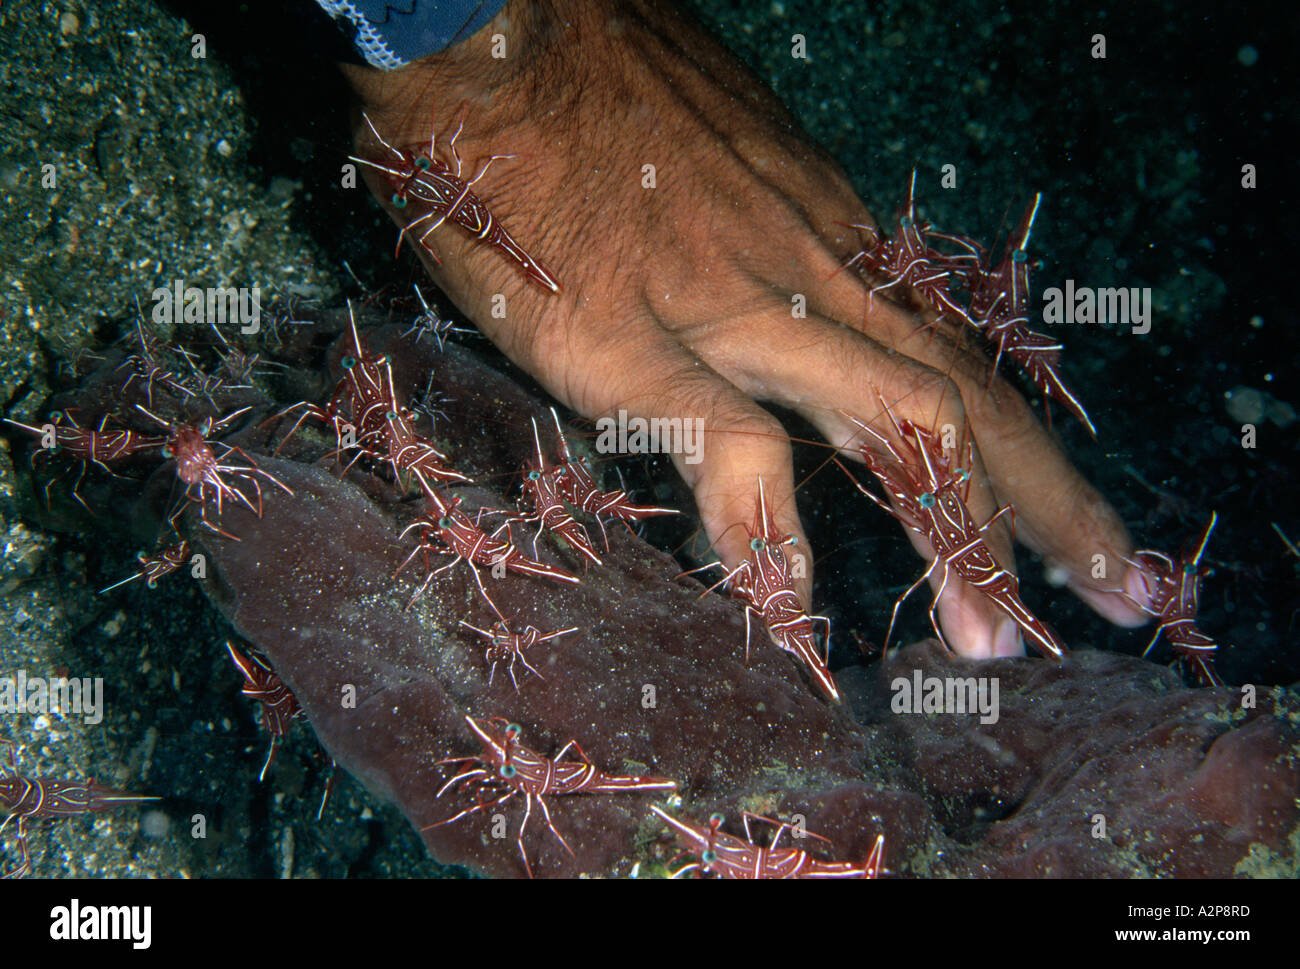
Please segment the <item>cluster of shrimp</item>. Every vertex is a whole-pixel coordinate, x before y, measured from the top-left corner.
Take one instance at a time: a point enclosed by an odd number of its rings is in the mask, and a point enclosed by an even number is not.
[[[359,464],[392,478],[401,489],[416,489],[424,508],[402,532],[402,536],[414,534],[418,541],[395,574],[400,574],[418,557],[423,557],[427,574],[407,605],[412,608],[434,580],[463,562],[496,620],[486,629],[462,620],[462,626],[485,639],[490,686],[498,666],[504,664],[517,691],[516,664],[541,677],[526,655],[532,647],[577,631],[576,627],[549,632],[511,622],[498,607],[486,588],[480,569],[487,568],[497,576],[509,572],[567,583],[579,583],[577,574],[537,559],[537,539],[543,529],[554,533],[597,565],[601,562],[582,526],[564,509],[564,500],[581,512],[629,521],[674,510],[631,504],[625,492],[600,492],[584,463],[572,459],[556,424],[564,459],[553,465],[544,458],[535,422],[536,461],[524,470],[524,490],[534,505],[529,515],[511,514],[489,532],[484,520],[500,511],[482,507],[471,513],[462,508],[464,497],[450,493],[449,486],[471,482],[420,429],[421,416],[399,400],[389,358],[366,349],[349,306],[349,347],[341,362],[343,373],[327,403],[322,406],[306,400],[281,411],[271,422],[298,411],[298,416],[279,448],[310,418],[330,427],[336,440],[336,454],[346,461],[345,470]],[[513,524],[539,522],[531,559],[513,543]],[[450,557],[448,563],[433,569],[430,558],[437,555]]]
[[[1026,250],[1042,197],[1037,193],[1014,232],[1009,236],[1003,260],[993,267],[984,248],[971,239],[934,230],[929,222],[918,222],[915,213],[916,173],[913,169],[904,208],[892,237],[869,225],[855,225],[867,238],[866,247],[848,262],[870,277],[886,280],[871,289],[872,294],[898,287],[909,291],[940,315],[974,327],[994,347],[994,373],[1004,354],[1012,358],[1046,399],[1058,401],[1096,437],[1096,430],[1078,398],[1067,387],[1059,373],[1062,344],[1030,329],[1030,260]],[[930,240],[948,243],[962,250],[954,254],[935,249]],[[956,296],[963,287],[968,295],[964,306]]]
[[[1002,262],[993,267],[984,248],[969,238],[938,231],[915,217],[915,169],[896,228],[890,236],[873,226],[855,226],[867,236],[865,247],[847,263],[877,282],[870,294],[895,289],[906,290],[939,315],[979,330],[995,350],[990,380],[1005,353],[1018,364],[1046,399],[1058,401],[1096,437],[1096,428],[1059,373],[1062,344],[1030,329],[1031,306],[1029,240],[1042,198],[1037,193],[1007,242]],[[888,502],[862,489],[878,506],[930,543],[936,553],[927,571],[895,603],[890,632],[902,601],[922,582],[938,573],[938,589],[930,610],[931,622],[942,640],[934,615],[938,598],[952,574],[964,580],[1010,614],[1037,649],[1058,659],[1064,651],[1054,632],[1021,603],[1015,577],[996,562],[984,541],[984,533],[1001,515],[1014,513],[1007,506],[986,522],[978,525],[965,507],[972,459],[952,460],[931,430],[895,417],[886,402],[881,402],[889,426],[884,434],[855,419],[863,437],[859,450],[869,469],[884,486]],[[1217,685],[1212,659],[1218,645],[1195,626],[1199,601],[1200,561],[1217,515],[1179,561],[1154,550],[1141,550],[1127,563],[1138,569],[1148,597],[1142,602],[1117,589],[1159,623],[1148,653],[1162,632],[1201,682]],[[935,241],[957,251],[947,253],[935,247]]]
[[[569,450],[556,411],[551,409],[560,455],[556,463],[546,460],[536,419],[532,420],[534,459],[523,468],[522,483],[525,508],[522,515],[509,517],[497,530],[509,530],[511,523],[538,524],[532,542],[533,559],[525,557],[512,546],[498,552],[475,550],[483,541],[483,534],[466,533],[467,518],[460,522],[459,548],[466,549],[472,554],[459,553],[472,569],[475,562],[565,581],[578,581],[577,576],[537,561],[537,543],[544,531],[551,533],[581,555],[589,564],[602,565],[585,527],[573,514],[592,516],[599,526],[608,552],[607,519],[620,522],[630,529],[630,523],[652,516],[676,514],[676,509],[634,504],[625,490],[603,491],[597,486],[585,458],[574,459]],[[533,646],[578,631],[576,626],[544,634],[532,625],[515,631],[483,588],[481,580],[474,569],[479,588],[497,619],[489,629],[483,629],[461,619],[460,624],[488,641],[486,656],[491,666],[489,686],[499,663],[506,663],[511,680],[518,692],[514,668],[516,660],[541,680],[545,678],[527,661],[526,652]],[[427,518],[414,524],[427,530],[430,524]],[[455,536],[455,519],[448,533]]]
[[[81,483],[90,465],[119,478],[117,468],[144,456],[171,462],[184,492],[166,515],[166,523],[178,540],[152,555],[141,554],[142,570],[126,581],[144,577],[149,586],[187,561],[188,545],[180,537],[176,522],[187,507],[198,506],[200,526],[234,541],[239,539],[219,525],[226,504],[237,504],[261,517],[264,483],[293,494],[282,482],[264,470],[241,448],[218,440],[237,428],[252,407],[246,405],[221,414],[214,395],[250,388],[257,358],[231,346],[217,329],[213,328],[226,350],[216,371],[204,372],[193,353],[165,344],[137,321],[133,337],[136,347],[115,369],[127,374],[114,395],[123,402],[141,397],[120,412],[104,413],[87,418],[69,409],[52,413],[44,424],[37,425],[4,419],[33,438],[37,446],[30,459],[34,467],[59,455],[78,469],[71,495],[88,511],[94,514],[79,492]],[[67,473],[67,469],[45,483],[46,501],[55,480]]]
[[[478,567],[500,568],[567,582],[578,582],[576,575],[522,555],[501,533],[509,523],[489,534],[480,525],[490,510],[480,509],[473,518],[461,508],[462,497],[450,495],[445,485],[469,482],[468,476],[450,466],[446,455],[425,435],[416,430],[421,416],[398,399],[389,358],[371,353],[362,342],[349,304],[349,347],[341,362],[343,374],[325,406],[305,401],[279,412],[271,422],[298,410],[300,414],[280,445],[281,449],[308,417],[333,429],[338,457],[347,459],[346,469],[360,463],[377,472],[390,474],[401,487],[417,486],[425,508],[403,533],[417,532],[420,541],[398,570],[399,575],[417,555],[423,555],[427,566],[431,554],[451,555],[451,562],[438,569],[429,568],[425,580],[407,606],[411,608],[437,576],[464,562],[498,621],[490,632],[465,624],[490,639],[486,654],[493,676],[499,662],[507,662],[513,682],[516,658],[533,670],[523,653],[528,647],[574,630],[544,634],[530,626],[514,632],[486,590]]]
[[[443,820],[426,826],[423,830],[444,826],[480,812],[490,811],[521,795],[526,807],[515,839],[526,873],[531,878],[534,872],[524,844],[524,833],[536,803],[549,831],[572,857],[573,849],[554,824],[547,796],[601,795],[676,791],[677,783],[667,778],[605,773],[593,763],[576,740],[569,740],[553,758],[531,750],[520,741],[523,728],[500,717],[480,718],[465,716],[465,723],[483,748],[477,756],[448,759],[439,763],[465,766],[437,791],[435,800],[453,789],[475,791],[474,804]],[[883,866],[884,835],[878,835],[867,859],[861,864],[824,860],[800,848],[782,846],[779,841],[787,829],[800,838],[807,836],[820,845],[829,846],[829,841],[796,825],[744,813],[745,839],[720,831],[723,815],[713,814],[707,828],[675,817],[657,805],[651,805],[650,811],[674,831],[686,852],[699,858],[671,874],[674,878],[690,872],[724,878],[877,878]],[[756,844],[750,829],[751,820],[766,821],[776,828],[766,845]]]

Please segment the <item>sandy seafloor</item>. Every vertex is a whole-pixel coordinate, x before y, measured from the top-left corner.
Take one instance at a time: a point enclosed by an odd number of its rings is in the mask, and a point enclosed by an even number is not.
[[[1145,337],[1113,327],[1070,331],[1066,373],[1100,428],[1099,444],[1068,420],[1057,421],[1070,456],[1116,505],[1140,543],[1174,550],[1217,508],[1222,519],[1208,557],[1217,571],[1204,588],[1202,624],[1226,645],[1219,666],[1228,682],[1294,683],[1300,676],[1295,631],[1300,560],[1281,537],[1300,542],[1295,493],[1297,323],[1286,255],[1296,251],[1295,160],[1283,147],[1296,133],[1295,83],[1287,81],[1295,20],[1261,4],[926,3],[699,3],[698,12],[787,102],[809,131],[843,163],[877,217],[891,217],[913,165],[974,170],[957,191],[923,195],[920,214],[947,229],[998,243],[1036,189],[1045,193],[1033,247],[1046,263],[1039,278],[1152,288],[1155,324]],[[362,194],[332,191],[347,138],[347,94],[331,66],[340,42],[308,1],[245,5],[14,1],[0,13],[0,185],[6,204],[0,231],[0,387],[7,416],[36,416],[78,347],[99,346],[125,332],[134,299],[177,277],[197,285],[250,284],[329,299],[357,293],[344,260],[371,286],[410,279],[410,261],[393,262],[390,224]],[[426,876],[440,873],[402,817],[341,776],[322,821],[314,820],[324,778],[311,731],[298,726],[265,784],[256,782],[267,742],[221,645],[229,629],[190,582],[95,593],[133,570],[134,545],[117,530],[58,520],[30,498],[32,478],[0,449],[0,674],[104,676],[108,709],[97,727],[58,717],[0,717],[0,737],[19,743],[24,774],[97,779],[166,798],[153,807],[33,825],[33,859],[39,876]],[[896,528],[816,477],[801,496],[801,511],[819,554],[816,603],[842,627],[880,635],[892,600],[921,567]],[[1042,567],[1022,551],[1025,595],[1074,645],[1141,653],[1148,634],[1114,630],[1043,580]],[[1259,445],[1249,452],[1238,443],[1244,419],[1258,423]],[[924,608],[909,609],[904,635],[925,635]],[[1088,58],[1092,34],[1107,34],[1106,62]],[[1259,188],[1242,190],[1241,165],[1258,165]],[[805,35],[810,57],[790,58],[792,34]],[[44,163],[60,173],[55,191],[38,184]],[[195,30],[207,37],[207,58],[189,54]],[[207,818],[207,838],[188,836],[196,814]],[[842,643],[834,662],[855,661]]]

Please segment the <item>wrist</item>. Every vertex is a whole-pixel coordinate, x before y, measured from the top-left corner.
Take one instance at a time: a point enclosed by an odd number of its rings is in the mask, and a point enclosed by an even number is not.
[[[386,71],[349,65],[342,66],[369,114],[383,116],[399,112],[404,105],[435,100],[488,102],[494,93],[521,89],[519,85],[535,85],[562,63],[571,67],[581,48],[575,41],[577,20],[609,6],[585,0],[509,0],[495,17],[472,35],[450,47],[414,61],[401,68]]]

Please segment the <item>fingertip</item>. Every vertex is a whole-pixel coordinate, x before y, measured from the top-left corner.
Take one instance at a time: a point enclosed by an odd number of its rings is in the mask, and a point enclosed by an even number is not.
[[[1128,564],[1119,589],[1098,589],[1085,580],[1071,576],[1068,581],[1069,589],[1087,605],[1112,624],[1125,628],[1134,628],[1144,625],[1150,617],[1144,610],[1150,607],[1150,593],[1142,569]]]
[[[1151,608],[1151,593],[1146,573],[1140,566],[1129,564],[1125,573],[1124,589],[1137,609],[1144,611]]]
[[[787,456],[783,466],[760,469],[750,464],[757,455],[750,454],[719,461],[717,467],[704,471],[695,485],[696,498],[702,520],[715,552],[728,568],[734,568],[753,556],[752,541],[764,537],[782,545],[794,589],[806,609],[810,607],[812,586],[812,553],[799,519],[794,497],[793,470]]]
[[[992,655],[996,658],[1025,656],[1026,652],[1019,626],[1015,620],[1010,617],[1005,617],[998,628],[994,637]]]
[[[1018,657],[1026,655],[1018,624],[987,598],[967,583],[954,577],[950,577],[939,600],[938,616],[945,640],[953,652],[968,659],[987,659],[1003,657]]]

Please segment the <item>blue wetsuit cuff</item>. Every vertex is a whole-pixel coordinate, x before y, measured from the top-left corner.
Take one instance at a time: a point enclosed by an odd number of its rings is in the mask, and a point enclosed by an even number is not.
[[[387,70],[401,67],[412,61],[437,52],[467,38],[489,22],[505,4],[506,0],[316,0],[333,19],[345,18],[355,27],[354,45],[367,62],[374,67]]]

